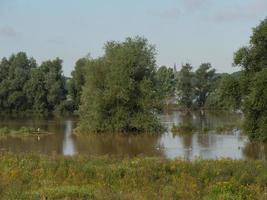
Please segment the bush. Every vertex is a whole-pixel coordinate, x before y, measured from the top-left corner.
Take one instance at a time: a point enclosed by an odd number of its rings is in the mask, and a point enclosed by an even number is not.
[[[161,125],[157,115],[160,111],[163,105],[163,96],[156,86],[156,71],[155,50],[154,46],[150,45],[146,39],[138,37],[134,38],[128,38],[123,42],[108,42],[105,46],[105,53],[103,57],[96,59],[89,60],[86,67],[87,71],[85,78],[86,82],[82,90],[81,105],[79,109],[80,113],[80,120],[78,127],[80,132],[148,132],[153,133],[162,131]]]

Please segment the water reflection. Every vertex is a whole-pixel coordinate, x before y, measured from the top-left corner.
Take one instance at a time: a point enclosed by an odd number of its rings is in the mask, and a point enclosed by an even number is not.
[[[161,116],[161,122],[169,129],[163,135],[131,134],[91,134],[87,136],[79,137],[73,137],[72,132],[76,125],[75,119],[63,119],[43,118],[39,119],[25,118],[16,118],[12,119],[8,118],[0,120],[0,127],[7,126],[14,129],[24,126],[40,128],[56,134],[43,137],[39,140],[35,137],[21,138],[6,138],[0,140],[0,151],[23,152],[36,152],[46,154],[55,154],[72,155],[76,154],[97,155],[110,155],[126,157],[139,156],[157,156],[171,158],[179,157],[190,160],[197,158],[210,159],[215,159],[225,157],[236,159],[267,159],[267,144],[254,143],[250,143],[245,135],[242,135],[240,131],[236,130],[230,130],[219,133],[215,131],[211,132],[206,131],[236,123],[243,117],[241,115],[230,113],[209,113],[190,113],[170,112]],[[181,123],[187,123],[197,128],[197,131],[191,134],[181,135],[172,133],[171,128],[173,124],[179,124]]]
[[[129,135],[125,134],[91,134],[87,136],[81,136],[76,138],[76,143],[78,152],[83,154],[98,155],[108,155],[127,156],[131,156],[129,157],[136,156],[163,156],[162,148],[159,143],[160,135],[138,135],[133,134]]]
[[[75,146],[72,134],[73,126],[73,122],[70,120],[66,120],[65,123],[64,137],[63,142],[63,154],[66,155],[74,155],[76,153]]]
[[[244,156],[248,159],[256,159],[267,160],[267,143],[263,144],[264,143],[247,143],[244,149],[243,150]]]

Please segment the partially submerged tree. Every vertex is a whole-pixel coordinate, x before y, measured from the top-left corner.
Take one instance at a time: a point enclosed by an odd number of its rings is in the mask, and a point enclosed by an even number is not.
[[[162,66],[157,70],[156,75],[157,87],[160,93],[166,101],[167,101],[175,96],[176,84],[177,80],[176,80],[174,72],[172,68],[167,68],[166,66]]]
[[[103,57],[96,59],[90,60],[87,67],[86,82],[83,89],[80,110],[80,117],[79,130],[85,132],[128,132],[132,131],[153,132],[157,132],[161,130],[161,126],[156,114],[162,106],[162,97],[158,92],[156,87],[155,70],[155,50],[154,46],[150,45],[146,39],[138,37],[133,38],[128,38],[123,42],[108,42],[105,46],[105,53]]]
[[[214,90],[215,85],[215,69],[212,69],[212,67],[210,63],[202,63],[199,68],[196,70],[194,78],[195,82],[194,83],[194,90],[196,101],[197,107],[200,108],[204,108],[206,103],[206,101],[211,92]]]
[[[192,108],[193,104],[194,96],[193,79],[194,75],[192,71],[192,67],[190,64],[186,64],[184,65],[183,65],[179,73],[177,83],[177,90],[178,102],[181,106],[186,108],[188,109]]]

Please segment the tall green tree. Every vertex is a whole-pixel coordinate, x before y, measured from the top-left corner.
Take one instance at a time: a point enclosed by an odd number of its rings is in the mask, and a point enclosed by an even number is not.
[[[44,85],[46,93],[47,109],[50,112],[56,109],[56,107],[60,105],[60,103],[66,99],[66,95],[65,80],[62,74],[62,62],[63,61],[58,58],[57,59],[50,61],[46,61],[41,64],[40,69],[44,75]]]
[[[188,109],[192,108],[194,99],[195,98],[194,94],[194,90],[193,83],[194,74],[192,71],[192,66],[189,64],[184,64],[179,72],[177,83],[177,89],[178,103],[182,106]]]
[[[257,72],[253,78],[252,85],[250,86],[251,90],[245,102],[245,113],[246,119],[244,125],[245,125],[245,129],[248,131],[250,138],[254,140],[254,139],[262,141],[267,141],[267,80],[267,69],[265,69],[260,72]]]
[[[22,52],[17,53],[19,54],[13,54],[9,59],[3,58],[0,64],[0,90],[1,110],[10,112],[17,111],[22,111],[27,110],[30,106],[26,95],[25,94],[24,86],[29,78],[31,70],[36,67],[36,63],[34,59],[28,58],[26,54]]]
[[[86,82],[82,92],[82,96],[80,110],[80,117],[79,130],[84,131],[102,132],[105,131],[130,132],[128,131],[156,132],[160,130],[161,126],[156,114],[162,106],[163,100],[157,91],[155,74],[156,72],[155,50],[154,46],[150,45],[146,39],[139,37],[128,38],[123,42],[108,42],[105,46],[105,53],[103,57],[89,61],[87,65]]]
[[[45,76],[43,72],[42,72],[40,68],[35,68],[31,70],[31,71],[29,80],[27,81],[24,87],[25,93],[27,97],[28,101],[31,106],[31,110],[36,113],[43,113],[48,111],[48,103],[46,98],[47,96],[47,92],[45,82]]]
[[[226,108],[234,110],[239,109],[241,106],[241,98],[242,98],[240,82],[237,78],[231,75],[226,75],[219,81],[218,92],[219,98],[222,103],[224,106]]]
[[[250,45],[241,48],[235,53],[234,58],[234,64],[238,66],[241,66],[247,73],[251,73],[258,72],[264,69],[266,69],[267,65],[267,35],[267,18],[261,22],[257,27],[253,29],[253,33],[250,39]]]
[[[267,55],[267,17],[257,27],[253,29],[253,33],[250,39],[250,45],[246,47],[241,48],[235,53],[234,60],[234,64],[241,67],[243,70],[243,74],[240,80],[242,90],[242,100],[244,103],[243,107],[244,109],[246,121],[245,127],[250,136],[250,138],[254,139],[267,140],[267,131],[266,120],[267,112],[266,107],[267,103],[266,92],[266,83]]]
[[[81,96],[82,92],[82,87],[83,87],[85,83],[85,79],[87,71],[86,69],[88,64],[89,61],[90,63],[90,58],[80,58],[76,63],[75,68],[71,75],[72,75],[69,86],[69,94],[74,102],[75,110],[78,110],[80,103]]]
[[[172,68],[167,68],[166,66],[162,66],[157,70],[156,74],[157,86],[159,88],[159,92],[162,94],[165,99],[167,99],[171,97],[174,97],[175,93],[176,84],[176,80],[174,72]]]
[[[201,64],[197,70],[196,70],[194,78],[195,84],[194,82],[194,87],[196,102],[198,108],[204,108],[207,99],[210,94],[214,89],[216,76],[215,75],[215,69],[212,69],[212,67],[210,63],[205,63]]]

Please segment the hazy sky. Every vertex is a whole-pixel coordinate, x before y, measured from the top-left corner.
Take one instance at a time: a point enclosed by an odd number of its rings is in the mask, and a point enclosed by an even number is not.
[[[36,58],[38,62],[59,57],[64,60],[63,69],[65,75],[70,75],[76,60],[90,53],[95,58],[103,53],[103,44],[109,40],[122,40],[126,37],[139,35],[147,38],[151,43],[156,45],[158,53],[157,58],[157,64],[172,66],[176,62],[179,67],[181,63],[188,62],[196,66],[203,62],[210,62],[220,72],[231,72],[238,69],[232,67],[233,52],[242,46],[248,44],[251,29],[267,16],[267,0],[0,0],[0,57],[7,57],[19,51],[24,51],[30,56]]]

